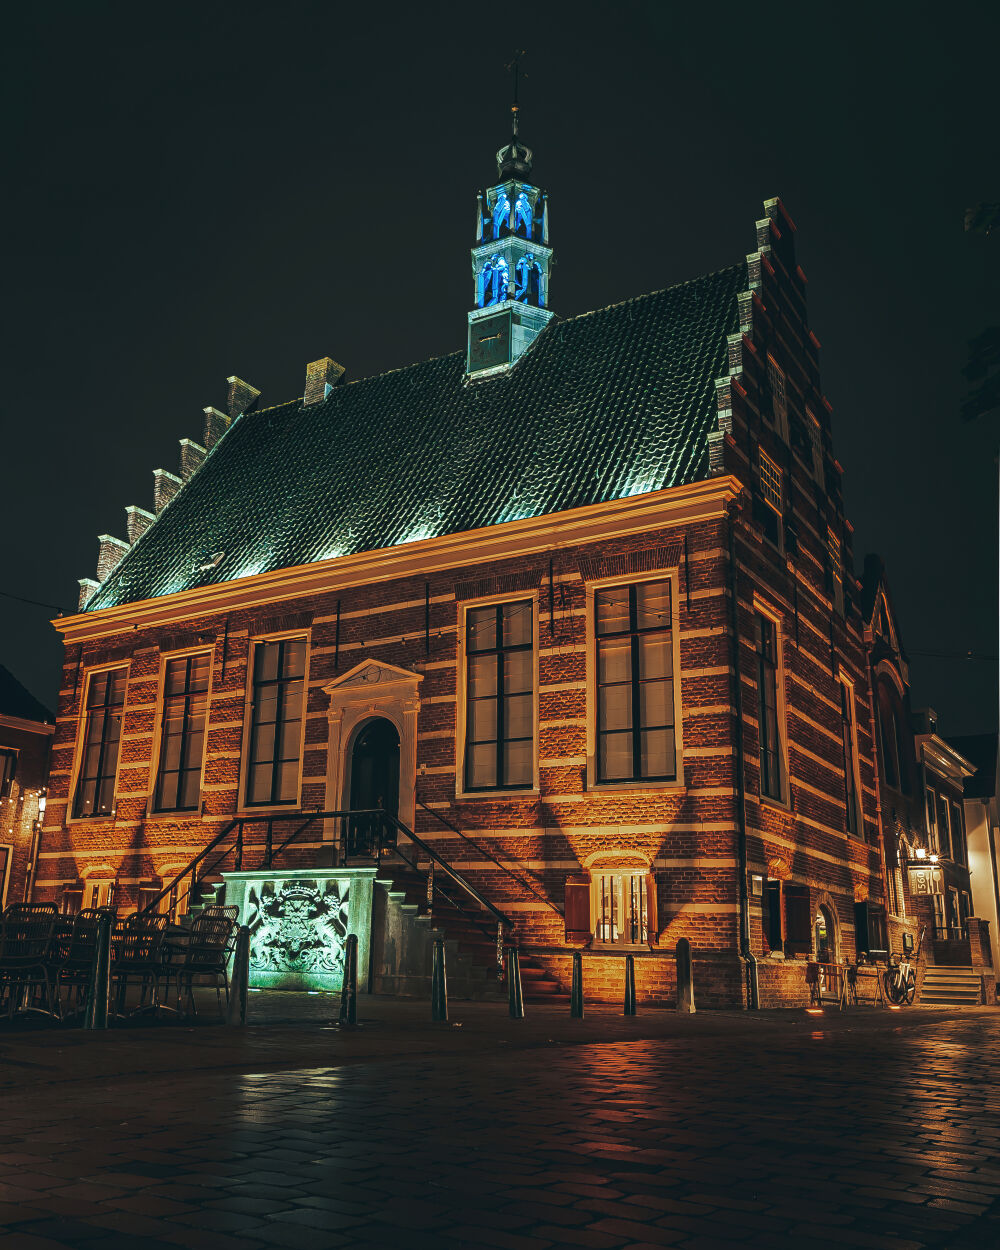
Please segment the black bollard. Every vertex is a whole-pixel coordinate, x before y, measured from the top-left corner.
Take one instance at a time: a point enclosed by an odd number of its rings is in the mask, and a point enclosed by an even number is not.
[[[438,939],[433,944],[432,959],[431,1004],[433,1021],[448,1021],[448,1009],[445,952],[443,939]]]
[[[356,935],[350,933],[346,939],[343,980],[339,1024],[343,1028],[357,1028],[357,958],[358,940]]]
[[[241,925],[238,931],[234,952],[232,974],[230,982],[226,1016],[227,1025],[245,1026],[247,1017],[250,941],[250,931],[247,925]]]
[[[98,918],[97,939],[92,963],[91,978],[85,1016],[84,1028],[90,1030],[104,1029],[108,1028],[110,981],[110,966],[111,938],[113,919],[110,913],[104,912]]]
[[[680,938],[677,943],[676,950],[677,984],[677,1010],[681,1013],[695,1013],[691,951],[689,941],[685,938]]]
[[[584,1018],[584,1010],[582,964],[582,955],[580,951],[574,951],[572,957],[572,974],[570,1008],[571,1018]]]
[[[636,1006],[636,1000],[634,956],[628,953],[625,957],[625,986],[623,1015],[628,1016],[633,1016],[637,1015]]]
[[[525,1015],[518,955],[517,949],[512,946],[507,948],[507,970],[509,1017],[520,1020]]]

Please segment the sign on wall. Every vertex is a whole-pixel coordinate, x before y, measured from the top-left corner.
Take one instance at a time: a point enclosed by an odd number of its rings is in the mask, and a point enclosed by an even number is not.
[[[912,864],[908,865],[910,895],[931,895],[943,892],[943,874],[940,867],[926,866],[919,866]]]

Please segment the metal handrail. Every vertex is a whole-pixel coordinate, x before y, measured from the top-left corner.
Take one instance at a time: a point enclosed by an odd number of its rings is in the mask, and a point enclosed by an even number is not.
[[[453,823],[417,797],[416,803],[498,867],[520,885],[528,890],[535,898],[544,903],[562,917],[564,913],[557,904],[535,889],[530,882],[523,879],[508,866],[504,864],[488,850]]]
[[[513,924],[507,916],[425,842],[396,817],[384,812],[383,815],[387,823],[391,824],[408,839],[416,845],[458,885],[483,908],[492,914],[498,923],[509,929],[513,929]]]
[[[181,881],[196,870],[198,866],[235,828],[238,832],[235,845],[226,849],[216,860],[212,867],[216,866],[233,850],[242,843],[244,827],[248,824],[267,823],[269,834],[273,823],[305,819],[300,827],[275,850],[269,852],[270,859],[284,851],[291,842],[298,838],[308,825],[318,819],[386,815],[380,808],[361,811],[318,811],[306,814],[301,811],[254,816],[244,816],[233,818],[220,833],[184,866],[171,880],[142,910],[146,912],[152,911],[163,898],[169,896]],[[181,898],[187,897],[193,889],[196,882],[192,874],[192,883],[188,890]]]

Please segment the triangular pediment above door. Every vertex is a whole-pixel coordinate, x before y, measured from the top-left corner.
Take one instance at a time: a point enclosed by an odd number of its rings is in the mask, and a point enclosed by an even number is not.
[[[395,688],[398,693],[402,687],[415,692],[424,675],[381,661],[365,660],[331,681],[324,684],[322,690],[330,695],[347,690],[365,689],[374,693],[389,688]]]

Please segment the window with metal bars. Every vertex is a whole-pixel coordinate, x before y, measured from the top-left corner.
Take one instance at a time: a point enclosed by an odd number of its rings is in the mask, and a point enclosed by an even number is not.
[[[306,639],[283,639],[256,643],[254,648],[253,683],[246,801],[248,806],[292,805],[297,801],[302,740]]]
[[[595,904],[595,940],[600,943],[629,945],[646,943],[648,939],[648,894],[647,875],[643,873],[603,873],[594,878]]]
[[[197,810],[200,801],[201,777],[204,750],[210,664],[210,654],[206,653],[169,659],[165,665],[158,774],[154,794],[154,812]]]
[[[74,803],[73,813],[76,818],[108,816],[114,814],[115,788],[127,675],[127,669],[122,667],[88,674],[85,706],[82,756]]]
[[[671,593],[669,580],[609,588],[595,592],[595,628],[597,647],[597,781],[602,782],[676,779],[676,756]]]
[[[846,817],[846,831],[854,836],[860,836],[860,817],[858,799],[856,772],[857,748],[852,688],[845,682],[841,682],[841,711]]]
[[[782,801],[784,796],[782,770],[783,753],[780,732],[778,697],[778,627],[772,620],[760,612],[755,617],[760,755],[760,792],[762,796]]]
[[[466,618],[466,698],[465,789],[473,790],[530,788],[534,779],[534,653],[533,606],[530,600],[469,609]]]

